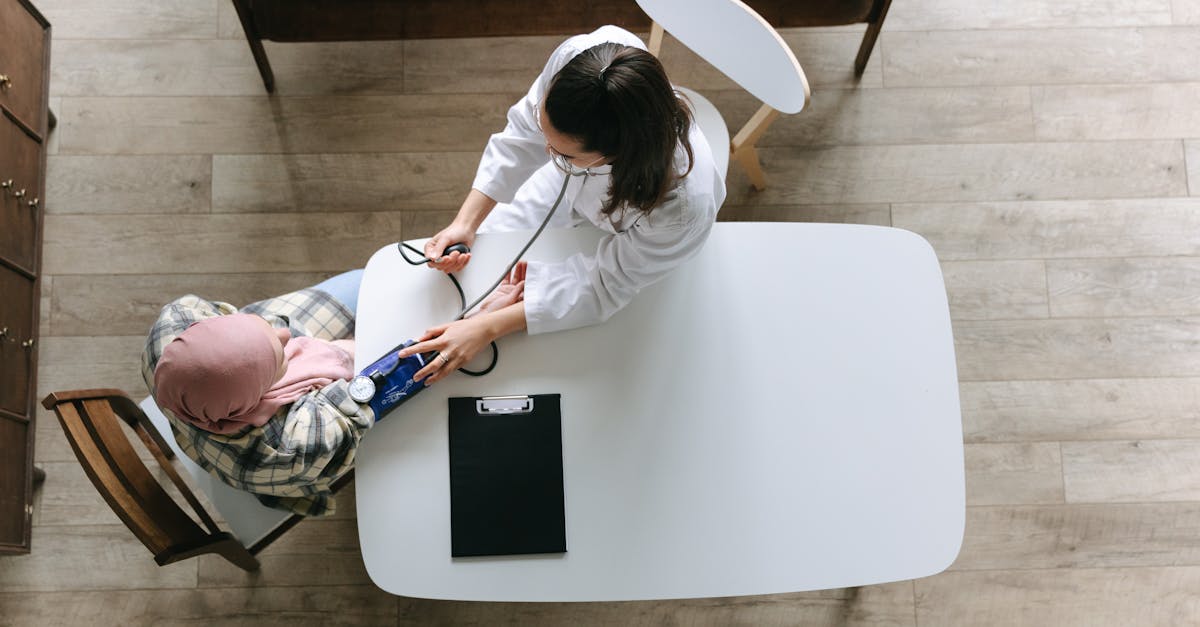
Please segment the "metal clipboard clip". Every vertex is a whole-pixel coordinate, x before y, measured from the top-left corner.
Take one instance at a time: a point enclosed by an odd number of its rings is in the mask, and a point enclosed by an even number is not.
[[[476,411],[478,415],[501,415],[528,414],[533,411],[534,399],[529,396],[518,395],[520,396],[505,396],[483,397],[476,399]]]

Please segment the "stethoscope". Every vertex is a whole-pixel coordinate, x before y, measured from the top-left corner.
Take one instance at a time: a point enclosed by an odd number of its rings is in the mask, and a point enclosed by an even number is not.
[[[550,211],[536,231],[493,284],[469,305],[466,304],[464,290],[455,276],[450,273],[446,273],[458,293],[462,307],[454,321],[461,320],[488,295],[499,286],[545,229],[551,219],[561,204],[568,186],[573,177],[586,177],[595,175],[590,166],[577,170],[568,163],[568,168],[557,167],[564,174],[563,183]],[[424,253],[405,242],[399,242],[396,247],[402,258],[411,265],[416,266],[424,265],[434,260],[423,256],[418,259],[411,259],[405,251],[406,248],[419,255]],[[482,371],[471,371],[461,367],[457,370],[472,376],[482,376],[492,372],[498,361],[498,348],[494,340],[491,344],[493,357],[490,365]],[[469,247],[461,243],[450,245],[443,251],[443,255],[456,251],[464,254],[469,252]],[[387,376],[399,366],[399,359],[388,372],[378,373]],[[436,358],[436,353],[431,353],[430,359]]]

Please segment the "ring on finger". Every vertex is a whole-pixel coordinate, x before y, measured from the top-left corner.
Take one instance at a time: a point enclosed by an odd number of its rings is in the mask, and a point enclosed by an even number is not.
[[[443,366],[449,365],[449,361],[447,357],[443,354],[439,354],[437,357],[442,361]]]

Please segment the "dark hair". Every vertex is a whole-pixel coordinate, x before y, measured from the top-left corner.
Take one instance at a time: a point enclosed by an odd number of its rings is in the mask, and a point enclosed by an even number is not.
[[[555,130],[579,140],[585,151],[601,153],[612,160],[610,199],[601,211],[608,216],[624,204],[647,214],[662,201],[677,180],[691,171],[695,156],[687,134],[693,117],[686,103],[674,91],[659,60],[645,50],[614,43],[604,43],[585,50],[565,65],[555,76],[546,95],[545,111]],[[673,170],[675,149],[681,142],[688,156],[688,168],[681,176]]]

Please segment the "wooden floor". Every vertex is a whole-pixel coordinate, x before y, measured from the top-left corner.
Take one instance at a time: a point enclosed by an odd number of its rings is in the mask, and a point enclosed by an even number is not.
[[[812,109],[777,123],[762,141],[769,190],[755,194],[735,171],[721,219],[863,222],[901,227],[925,235],[943,260],[956,337],[966,446],[968,513],[963,551],[949,571],[934,577],[846,591],[687,601],[548,605],[438,602],[393,597],[372,586],[360,559],[351,498],[334,519],[306,521],[263,554],[263,571],[251,576],[208,556],[161,569],[94,492],[50,414],[38,415],[37,459],[48,475],[36,512],[32,555],[0,559],[0,625],[152,624],[743,625],[1179,625],[1200,623],[1200,20],[1200,0],[897,0],[864,78],[855,82],[850,69],[863,27],[785,31],[813,86]],[[35,0],[54,25],[52,103],[60,122],[51,147],[45,240],[40,390],[114,386],[144,396],[137,365],[144,335],[161,304],[189,291],[239,304],[307,285],[332,273],[359,266],[383,243],[430,234],[463,198],[487,135],[502,126],[505,109],[534,77],[558,38],[268,45],[280,92],[268,99],[226,0]],[[756,105],[675,45],[664,54],[674,81],[709,94],[733,125],[741,125]]]

